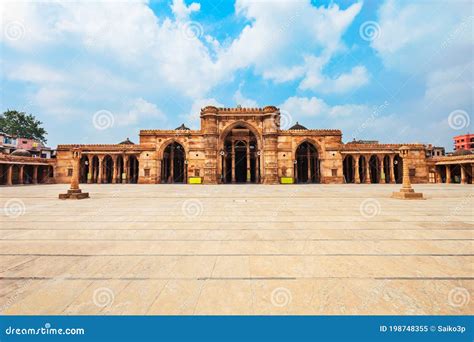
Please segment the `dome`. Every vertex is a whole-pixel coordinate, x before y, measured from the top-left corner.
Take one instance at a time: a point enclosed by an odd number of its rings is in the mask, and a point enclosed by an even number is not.
[[[190,130],[190,128],[186,127],[184,123],[179,126],[180,127],[175,128],[175,130]]]
[[[473,153],[469,150],[460,149],[455,151],[454,151],[453,155],[456,156],[469,155]]]
[[[295,122],[297,123],[288,129],[291,130],[307,130],[307,128],[301,125],[297,122]]]
[[[278,109],[277,107],[273,106],[267,106],[263,108],[264,113],[273,113],[277,111]]]
[[[218,109],[214,106],[207,106],[201,109],[202,114],[203,113],[216,113],[216,114],[218,113]]]
[[[10,154],[13,156],[16,156],[31,157],[31,153],[28,151],[24,149],[18,149],[14,151]]]
[[[132,141],[131,142],[127,136],[126,140],[123,141],[118,144],[123,145],[134,145],[134,143]]]

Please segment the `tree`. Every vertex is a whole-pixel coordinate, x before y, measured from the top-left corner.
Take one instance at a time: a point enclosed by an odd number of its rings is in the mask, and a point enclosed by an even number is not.
[[[33,115],[23,112],[19,112],[15,110],[8,110],[0,115],[0,131],[10,135],[15,135],[19,137],[38,140],[45,144],[47,140],[45,137],[47,134],[46,130],[41,126],[43,123],[35,118]]]

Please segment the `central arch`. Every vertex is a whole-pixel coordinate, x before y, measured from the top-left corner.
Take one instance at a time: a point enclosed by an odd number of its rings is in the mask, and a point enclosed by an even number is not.
[[[259,144],[258,137],[252,128],[247,125],[242,123],[238,123],[229,127],[224,131],[223,144],[221,152],[220,169],[221,172],[220,177],[222,183],[260,183],[261,176],[260,171],[260,153],[258,148]]]
[[[303,141],[297,148],[295,154],[296,165],[295,170],[295,178],[297,183],[320,183],[320,164],[318,150],[313,144],[308,141]]]
[[[185,157],[185,151],[183,146],[177,142],[173,141],[167,145],[163,152],[162,166],[161,170],[162,174],[161,178],[163,183],[185,183],[186,179],[185,164],[186,166]]]

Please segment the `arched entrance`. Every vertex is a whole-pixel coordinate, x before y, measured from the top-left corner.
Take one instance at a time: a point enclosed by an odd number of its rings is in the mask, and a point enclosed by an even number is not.
[[[186,181],[185,166],[185,151],[182,145],[176,142],[171,142],[165,149],[163,153],[162,168],[161,167],[162,177],[162,183],[183,183]]]
[[[106,155],[104,158],[103,163],[103,169],[104,167],[103,174],[103,183],[109,183],[109,184],[113,182],[114,163],[112,158],[110,155]]]
[[[8,168],[11,167],[9,164],[0,164],[0,184],[3,185],[7,184],[7,178]]]
[[[90,167],[91,169],[91,181],[92,183],[96,183],[98,182],[99,168],[99,160],[98,156],[93,156]]]
[[[369,168],[370,178],[370,182],[374,184],[379,183],[380,179],[380,163],[378,158],[376,155],[372,155],[369,160]]]
[[[134,184],[138,183],[139,171],[139,164],[137,156],[133,155],[132,154],[129,158],[129,172],[130,176],[129,179],[129,183],[133,183]]]
[[[366,164],[367,162],[365,156],[360,156],[359,159],[359,171],[360,181],[361,183],[365,183],[367,178],[366,169]]]
[[[231,130],[224,139],[224,148],[221,154],[221,181],[224,183],[260,183],[260,154],[258,151],[258,143],[255,134],[249,129],[242,125],[238,125]]]
[[[454,164],[450,166],[451,168],[451,183],[461,183],[461,165],[457,164]]]
[[[124,160],[122,156],[120,155],[119,155],[116,160],[116,171],[117,173],[116,178],[116,182],[119,183],[123,183],[124,179],[125,181],[124,174],[125,170],[124,169]]]
[[[471,164],[461,164],[460,167],[464,170],[465,176],[465,180],[466,184],[473,184],[473,179],[472,168]]]
[[[20,168],[21,166],[17,164],[14,164],[12,167],[12,184],[22,184],[22,179],[20,179],[21,175],[20,174]]]
[[[87,183],[89,174],[89,161],[88,156],[84,155],[81,157],[80,164],[80,183]]]
[[[383,161],[383,174],[384,172],[385,183],[390,183],[391,179],[390,170],[390,157],[387,155],[385,155]]]
[[[317,150],[314,145],[306,141],[299,145],[296,151],[296,173],[295,177],[297,183],[319,183],[320,179],[319,172],[319,161],[318,154]]]
[[[31,184],[33,183],[33,179],[34,167],[31,165],[24,165],[23,184]]]
[[[345,183],[355,183],[354,163],[354,159],[351,155],[347,155],[344,159],[343,164],[343,172]]]
[[[398,155],[396,155],[393,162],[394,164],[394,173],[395,181],[397,184],[401,184],[403,181],[403,162],[402,158]]]

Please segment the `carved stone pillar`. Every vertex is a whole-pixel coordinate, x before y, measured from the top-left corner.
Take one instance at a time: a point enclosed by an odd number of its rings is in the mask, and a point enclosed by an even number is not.
[[[87,163],[88,163],[87,167],[88,172],[87,173],[87,178],[86,182],[89,184],[92,183],[94,175],[93,174],[93,161],[94,159],[92,155],[92,158],[89,158],[89,156],[87,156]]]
[[[174,146],[176,145],[172,145],[171,147],[170,162],[170,183],[174,183]],[[131,170],[131,167],[130,168]]]
[[[355,171],[355,182],[356,184],[360,184],[360,180],[359,165],[359,157],[357,154],[354,158],[355,167],[354,165]]]
[[[24,184],[24,165],[20,165],[19,174],[19,184]]]
[[[451,183],[451,169],[450,165],[446,165],[446,183],[449,184]]]
[[[251,181],[250,168],[250,141],[247,141],[247,145],[246,146],[247,150],[246,154],[247,162],[247,167],[246,181],[247,183]]]
[[[12,179],[13,168],[13,164],[8,164],[7,167],[7,174],[6,185],[11,185],[13,184]]]
[[[124,174],[125,174],[123,178],[122,176],[122,183],[128,183],[129,181],[129,157],[128,155],[124,155],[123,160],[124,165],[123,168]]]
[[[39,167],[38,165],[34,165],[33,168],[33,173],[32,182],[33,184],[37,184],[38,182],[38,167]]]
[[[264,179],[264,184],[278,184],[278,176],[277,157],[278,159],[277,152],[277,134],[266,134],[264,137],[263,157]]]
[[[311,167],[310,158],[311,158],[310,154],[310,150],[308,147],[307,152],[307,166],[308,164],[307,171],[307,183],[311,183]]]
[[[79,157],[75,156],[75,152],[73,152],[73,157],[72,162],[73,170],[71,179],[70,190],[77,190],[79,189],[80,169],[80,155]]]
[[[83,199],[89,197],[89,193],[82,193],[82,191],[79,187],[80,173],[80,163],[82,154],[80,149],[74,149],[72,152],[72,161],[73,171],[71,179],[70,189],[64,194],[59,194],[59,199]]]
[[[113,163],[112,182],[114,185],[117,181],[117,176],[118,172],[117,161],[118,160],[117,155],[113,155],[112,157]]]
[[[384,155],[378,155],[377,158],[378,162],[377,175],[378,183],[384,183],[386,182],[385,178],[386,179],[384,163]]]
[[[225,183],[227,179],[226,177],[227,175],[227,155],[224,151],[224,155],[222,156],[223,160],[223,183]]]
[[[103,183],[103,164],[104,156],[99,156],[99,160],[98,177],[98,183],[101,184]]]
[[[390,182],[391,184],[395,183],[394,165],[394,156],[392,155],[390,155],[390,164],[389,168],[390,172],[389,178],[390,176]]]
[[[370,155],[366,155],[368,156],[365,156],[366,162],[365,178],[365,182],[366,184],[370,184],[371,183],[370,166]]]
[[[407,146],[402,146],[400,149],[400,154],[403,159],[403,183],[402,187],[399,192],[392,193],[392,198],[401,199],[423,199],[423,194],[415,192],[411,185],[409,170],[409,166],[410,148]]]
[[[235,175],[235,143],[236,142],[232,141],[232,150],[231,154],[232,168],[231,173],[232,171],[232,183],[234,183],[236,182]]]
[[[467,176],[466,171],[463,165],[461,164],[460,163],[461,175],[461,184],[467,184]]]

